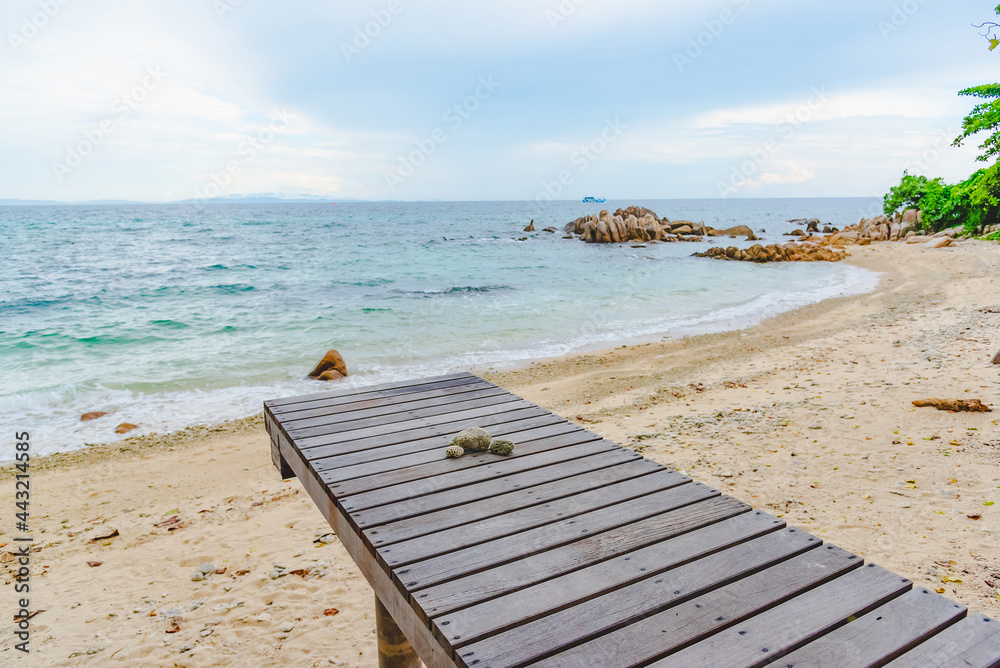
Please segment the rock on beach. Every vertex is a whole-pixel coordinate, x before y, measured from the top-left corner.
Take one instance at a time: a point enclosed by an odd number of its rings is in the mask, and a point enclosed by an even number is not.
[[[327,381],[334,380],[339,380],[348,376],[346,364],[342,356],[337,350],[331,349],[324,356],[317,365],[308,375],[311,378]]]

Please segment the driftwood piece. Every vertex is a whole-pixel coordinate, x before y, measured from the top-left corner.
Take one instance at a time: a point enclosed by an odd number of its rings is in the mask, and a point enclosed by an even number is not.
[[[990,408],[977,399],[962,400],[956,399],[942,399],[932,398],[930,399],[915,400],[911,403],[918,407],[933,407],[939,410],[962,412],[993,412]]]

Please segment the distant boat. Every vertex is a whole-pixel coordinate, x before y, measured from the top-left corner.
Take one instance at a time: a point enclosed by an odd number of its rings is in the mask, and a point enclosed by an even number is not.
[[[589,196],[582,199],[583,203],[604,203],[607,201],[605,197],[597,198]]]

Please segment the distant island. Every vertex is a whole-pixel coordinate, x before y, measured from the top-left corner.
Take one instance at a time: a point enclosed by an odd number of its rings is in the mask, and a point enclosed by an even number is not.
[[[304,194],[293,196],[286,196],[270,193],[260,193],[201,199],[193,199],[158,201],[143,201],[108,199],[77,201],[40,200],[30,199],[0,199],[0,206],[55,206],[78,205],[145,205],[168,204],[235,204],[258,203],[323,203],[334,204],[338,202],[365,202],[369,200],[315,196]]]

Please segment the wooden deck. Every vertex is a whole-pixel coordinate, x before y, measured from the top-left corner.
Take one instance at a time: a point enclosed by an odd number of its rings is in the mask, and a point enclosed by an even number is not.
[[[266,426],[271,438],[273,461],[284,477],[298,477],[422,660],[429,667],[499,668],[520,666],[579,667],[671,666],[682,667],[809,666],[1000,667],[1000,624],[807,533],[609,441],[473,375],[459,374],[265,402]],[[473,452],[459,459],[444,459],[443,449],[454,434],[468,426],[481,426],[518,444],[512,457]]]

